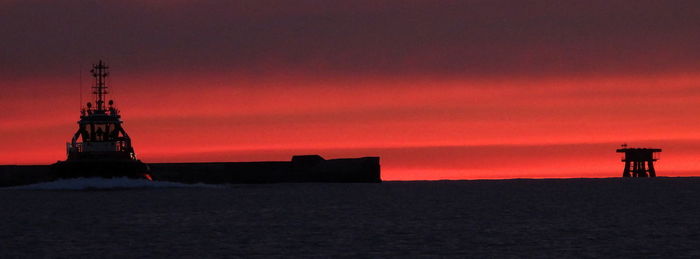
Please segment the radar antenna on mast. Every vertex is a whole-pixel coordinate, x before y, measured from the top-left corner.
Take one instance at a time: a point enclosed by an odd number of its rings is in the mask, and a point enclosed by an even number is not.
[[[97,110],[101,111],[104,110],[104,98],[107,93],[108,95],[107,88],[108,88],[105,83],[105,79],[108,75],[107,69],[109,68],[101,59],[97,65],[93,65],[93,69],[91,69],[91,73],[95,79],[95,84],[92,88],[96,98]]]

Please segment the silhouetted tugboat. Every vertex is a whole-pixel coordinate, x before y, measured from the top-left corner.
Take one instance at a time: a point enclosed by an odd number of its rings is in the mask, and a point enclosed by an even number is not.
[[[52,173],[58,178],[99,177],[109,178],[118,177],[141,178],[150,178],[148,165],[137,159],[130,138],[122,126],[122,121],[119,111],[114,106],[114,102],[110,99],[106,107],[104,100],[108,89],[105,83],[105,79],[108,75],[108,67],[100,60],[97,65],[93,65],[92,74],[95,79],[95,83],[93,87],[95,98],[94,105],[88,101],[86,108],[82,109],[78,129],[67,146],[67,160],[57,162],[51,166]]]

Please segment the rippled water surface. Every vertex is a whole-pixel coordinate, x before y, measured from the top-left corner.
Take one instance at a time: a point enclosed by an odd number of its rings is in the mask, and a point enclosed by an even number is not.
[[[653,179],[590,179],[409,182],[387,182],[379,184],[283,184],[212,186],[208,185],[186,186],[164,183],[152,184],[114,183],[105,185],[69,183],[0,189],[0,254],[4,257],[200,257],[271,255],[288,256],[417,256],[422,255],[500,257],[508,256],[641,257],[700,257],[700,178],[658,178]]]

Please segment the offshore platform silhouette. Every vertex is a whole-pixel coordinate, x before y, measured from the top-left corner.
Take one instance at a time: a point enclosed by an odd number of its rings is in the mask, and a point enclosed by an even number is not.
[[[657,177],[653,163],[659,159],[654,154],[661,152],[661,149],[649,148],[628,148],[626,144],[622,144],[622,148],[616,150],[617,153],[624,153],[624,157],[620,160],[625,163],[622,177]]]

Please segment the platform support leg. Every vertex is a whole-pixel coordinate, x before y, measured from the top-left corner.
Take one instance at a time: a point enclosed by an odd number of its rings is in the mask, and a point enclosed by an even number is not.
[[[630,174],[630,161],[625,161],[625,164],[623,173],[623,177],[628,177],[632,176]]]
[[[644,169],[642,162],[638,161],[634,161],[633,176],[634,177],[644,177],[645,174]]]
[[[656,177],[656,175],[655,170],[653,165],[653,161],[648,161],[649,173],[649,177]]]

